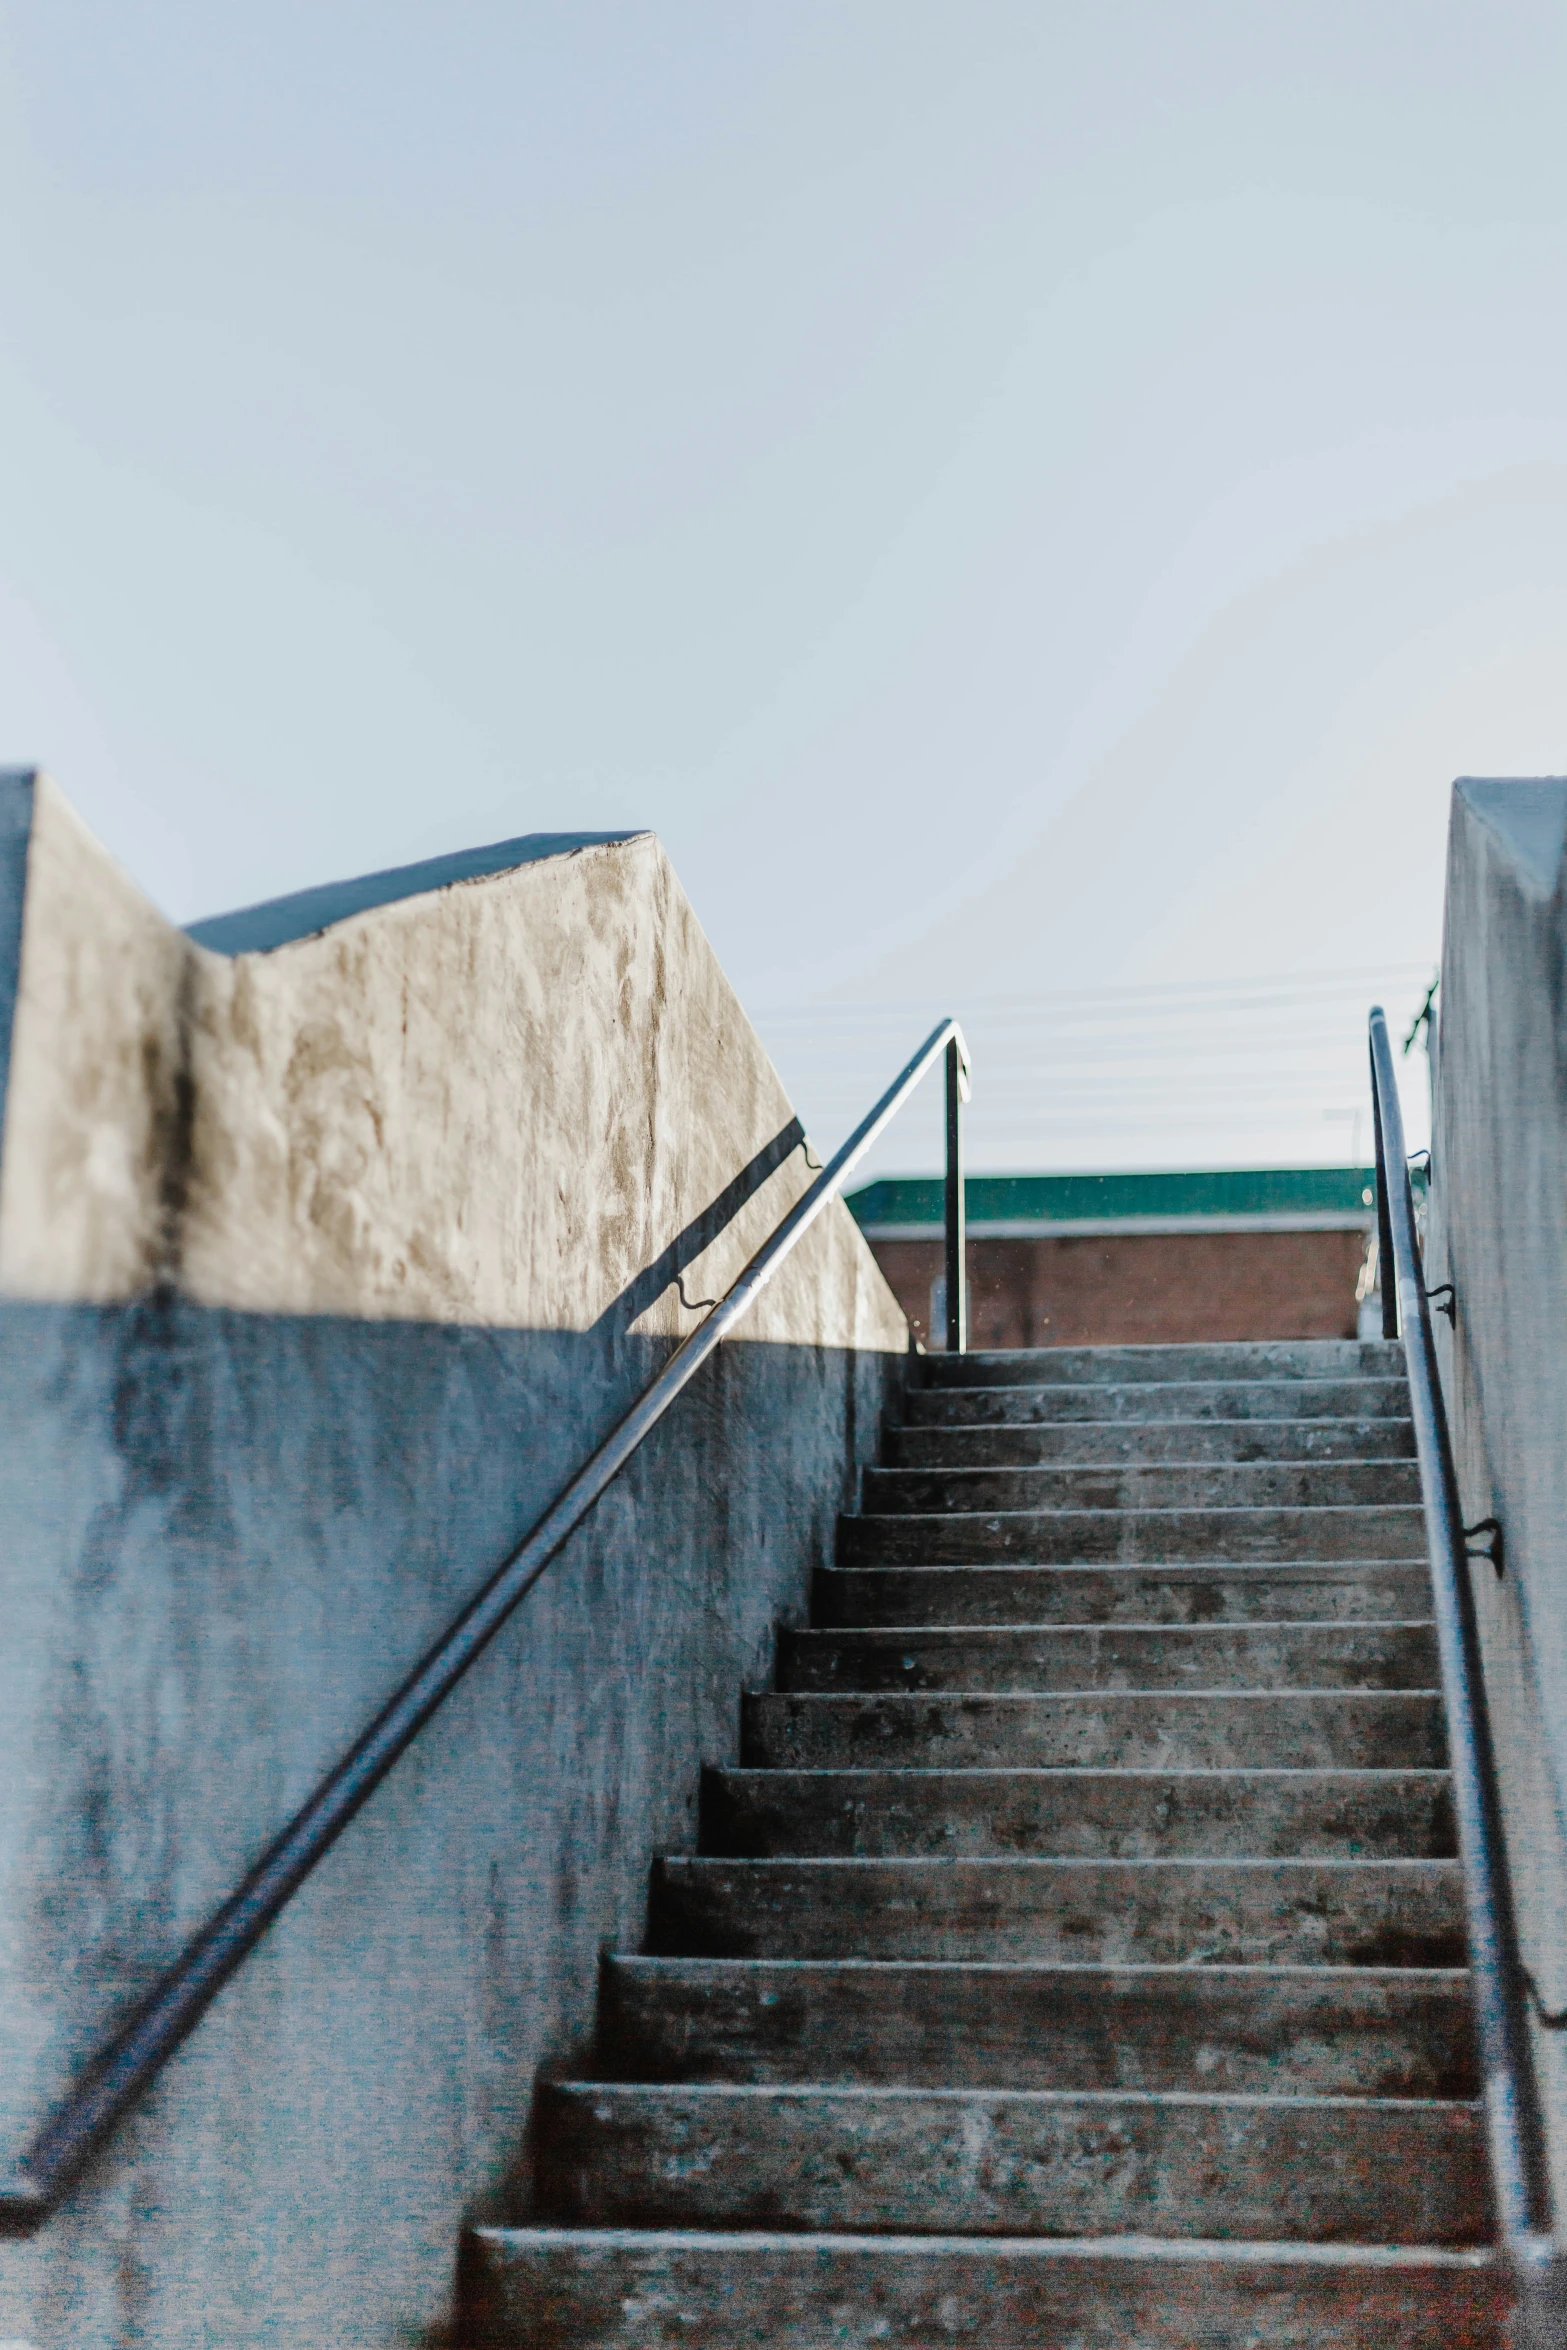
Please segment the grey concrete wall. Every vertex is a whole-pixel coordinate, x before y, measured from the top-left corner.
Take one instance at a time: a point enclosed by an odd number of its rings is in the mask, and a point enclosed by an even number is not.
[[[0,994],[14,997],[0,1177],[0,1756],[0,2153],[9,2161],[104,2030],[166,1961],[727,1282],[811,1174],[792,1111],[653,838],[510,844],[493,855],[179,935],[136,896],[45,780],[0,781]],[[586,2053],[600,1948],[639,1942],[650,1855],[692,1845],[699,1764],[735,1753],[739,1688],[767,1675],[775,1621],[797,1617],[900,1370],[908,1331],[847,1211],[834,1210],[802,1245],[741,1339],[726,1345],[213,2009],[61,2213],[30,2241],[0,2244],[0,2334],[46,2348],[439,2343],[462,2222],[525,2207],[532,2085]]]
[[[1504,1572],[1499,1579],[1483,1559],[1472,1569],[1506,1809],[1509,1856],[1534,1999],[1534,2038],[1558,2208],[1567,2216],[1567,1980],[1567,1303],[1567,883],[1567,780],[1459,782],[1453,794],[1434,1098],[1433,1180],[1428,1218],[1429,1280],[1455,1283],[1456,1324],[1436,1323],[1466,1521],[1494,1515],[1504,1528]]]

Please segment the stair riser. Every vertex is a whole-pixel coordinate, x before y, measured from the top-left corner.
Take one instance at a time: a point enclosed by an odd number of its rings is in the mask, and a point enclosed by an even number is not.
[[[920,1366],[926,1388],[1038,1382],[1091,1386],[1200,1381],[1232,1384],[1401,1377],[1404,1370],[1403,1348],[1398,1341],[1302,1341],[1042,1348],[926,1356]]]
[[[1105,1695],[896,1697],[868,1698],[764,1694],[745,1699],[742,1714],[742,1761],[752,1768],[1008,1769],[1445,1768],[1445,1729],[1440,1698],[1420,1694],[1268,1695]]]
[[[776,1678],[781,1691],[995,1691],[1216,1689],[1427,1690],[1440,1683],[1440,1666],[1433,1626],[1417,1625],[1006,1629],[781,1632]]]
[[[672,1955],[902,1959],[1123,1964],[1461,1965],[1466,1961],[1457,1865],[1445,1862],[1088,1863],[1067,1861],[761,1862],[679,1859],[660,1862],[654,1878],[650,1948]]]
[[[1151,1859],[1185,1857],[1449,1858],[1456,1850],[1449,1784],[1444,1774],[1167,1774],[710,1771],[703,1781],[702,1851],[712,1857],[952,1858],[1031,1857]]]
[[[567,2225],[795,2227],[827,2231],[924,2230],[991,2234],[1209,2236],[1398,2244],[1478,2242],[1489,2230],[1477,2117],[1470,2105],[1375,2105],[1362,2101],[1275,2101],[791,2088],[739,2089],[570,2084],[542,2092],[540,2192],[546,2207]]]
[[[643,1958],[606,1964],[597,2071],[606,2079],[745,2082],[838,2081],[914,2086],[1465,2098],[1476,2094],[1468,1977],[1435,1972],[977,1967]]]
[[[1150,1568],[1028,1567],[831,1568],[817,1571],[812,1617],[822,1627],[1039,1625],[1044,1624],[1413,1621],[1431,1613],[1430,1571],[1419,1561],[1278,1567],[1237,1565]]]
[[[1016,1424],[1008,1426],[903,1426],[887,1432],[886,1465],[897,1469],[997,1469],[1052,1465],[1168,1463],[1356,1462],[1413,1459],[1412,1424],[1406,1419],[1361,1418],[1354,1420],[1208,1421],[1131,1424]]]
[[[725,2234],[638,2235],[481,2230],[466,2256],[466,2342],[475,2350],[795,2350],[1065,2350],[1353,2350],[1499,2350],[1506,2295],[1500,2267],[1484,2255],[1317,2255],[1292,2247],[1141,2246]]]
[[[924,1514],[1055,1510],[1112,1511],[1154,1509],[1307,1508],[1419,1504],[1418,1468],[1412,1460],[1363,1463],[1259,1463],[939,1469],[868,1469],[863,1476],[862,1507],[867,1514]]]
[[[1016,1385],[914,1389],[904,1396],[903,1419],[910,1425],[959,1427],[1024,1422],[1065,1425],[1079,1422],[1140,1424],[1201,1419],[1221,1424],[1306,1419],[1409,1418],[1408,1384],[1401,1378],[1358,1381],[1134,1384],[1129,1386]]]
[[[1355,1508],[1097,1511],[905,1514],[841,1517],[837,1553],[838,1564],[1047,1563],[1157,1563],[1183,1560],[1422,1559],[1426,1556],[1423,1511],[1413,1506]]]

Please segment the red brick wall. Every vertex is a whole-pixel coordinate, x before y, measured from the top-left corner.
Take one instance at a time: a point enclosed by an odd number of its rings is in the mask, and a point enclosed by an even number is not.
[[[1352,1231],[1146,1234],[1065,1238],[971,1239],[968,1246],[970,1345],[976,1348],[1354,1336],[1357,1318],[1355,1285],[1366,1247],[1363,1233]],[[872,1241],[871,1247],[918,1336],[929,1346],[930,1297],[931,1284],[943,1269],[940,1237],[927,1241]]]

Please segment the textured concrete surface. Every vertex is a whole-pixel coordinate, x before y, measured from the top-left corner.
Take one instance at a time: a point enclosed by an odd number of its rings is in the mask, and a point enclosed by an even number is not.
[[[304,934],[269,907],[269,951],[218,952],[171,928],[110,863],[47,778],[0,776],[0,825],[29,832],[0,1183],[0,1292],[63,1301],[134,1299],[156,1276],[203,1305],[544,1331],[682,1334],[740,1267],[809,1179],[800,1128],[653,835],[564,843],[550,856],[535,836],[500,850],[411,869],[399,896],[384,875],[378,903]],[[846,1209],[837,1209],[758,1308],[748,1338],[792,1340],[802,1311],[820,1343],[889,1344],[907,1331]],[[245,917],[195,926],[207,938],[249,937]],[[335,893],[307,892],[301,921],[325,918]]]
[[[822,1569],[816,1580],[815,1619],[821,1625],[893,1626],[921,1622],[951,1626],[1001,1624],[1179,1623],[1413,1620],[1430,1608],[1429,1575],[1425,1561],[1293,1562],[1283,1569],[1244,1563],[1148,1566],[960,1566]]]
[[[1111,1512],[1126,1509],[1288,1507],[1418,1502],[1420,1489],[1414,1462],[1396,1461],[1187,1463],[869,1469],[863,1479],[863,1507],[867,1513],[996,1511],[1065,1509]]]
[[[553,2088],[541,2119],[549,2202],[567,2224],[789,2226],[857,2232],[905,2225],[912,2209],[933,2233],[1266,2237],[1404,2244],[1471,2243],[1485,2234],[1489,2219],[1477,2108],[1466,2102],[1114,2092],[916,2090],[856,2087],[590,2083]]]
[[[888,1464],[900,1468],[979,1468],[999,1465],[1141,1463],[1361,1462],[1413,1458],[1412,1424],[1402,1419],[1323,1420],[1316,1423],[1281,1421],[1186,1421],[1043,1424],[1004,1427],[920,1425],[900,1428],[885,1450]]]
[[[474,2350],[582,2350],[585,2343],[677,2350],[696,2342],[739,2350],[930,2350],[997,2350],[1194,2350],[1369,2350],[1499,2350],[1506,2308],[1504,2283],[1490,2252],[1110,2238],[1068,2241],[710,2232],[494,2230],[481,2233],[473,2249]]]
[[[675,1856],[659,1862],[654,1882],[651,1947],[722,1956],[854,1956],[1012,1961],[1046,1957],[1120,1965],[1216,1963],[1362,1965],[1460,1965],[1464,1956],[1461,1890],[1456,1862],[1416,1860],[1058,1860],[1010,1857],[981,1860],[738,1860]]]
[[[1211,1421],[1223,1426],[1303,1419],[1407,1415],[1407,1393],[1401,1377],[1324,1376],[1316,1378],[1205,1382],[1183,1377],[1133,1379],[1121,1387],[1057,1380],[1045,1359],[1035,1357],[1021,1381],[1007,1380],[992,1366],[989,1384],[935,1385],[909,1395],[908,1419],[910,1426],[984,1426],[1028,1421],[1063,1425]]]
[[[1417,1504],[1096,1510],[1080,1509],[905,1513],[845,1518],[838,1553],[847,1564],[912,1564],[1011,1560],[1019,1562],[1150,1562],[1222,1556],[1237,1560],[1284,1561],[1295,1557],[1419,1559],[1425,1555],[1424,1512]]]
[[[1567,893],[1562,864],[1567,831],[1567,780],[1459,782],[1452,799],[1436,1075],[1428,1279],[1455,1284],[1456,1323],[1435,1322],[1466,1521],[1494,1515],[1504,1526],[1504,1576],[1480,1561],[1472,1577],[1485,1651],[1486,1679],[1506,1800],[1508,1847],[1534,1998],[1536,2060],[1545,2095],[1557,2205],[1567,2209],[1567,1662],[1567,1129]]]
[[[780,1636],[778,1688],[787,1691],[964,1689],[973,1692],[1178,1688],[1431,1689],[1440,1681],[1433,1629],[1426,1623],[1324,1626],[1299,1622],[1291,1625],[1114,1627],[1074,1625],[1039,1628],[786,1629]]]
[[[1212,1411],[1225,1415],[1244,1408],[1253,1388],[1324,1381],[1347,1384],[1351,1410],[1366,1403],[1361,1380],[1402,1381],[1402,1354],[1398,1345],[1377,1340],[1157,1346],[1147,1345],[1046,1349],[995,1354],[975,1351],[949,1361],[933,1356],[928,1366],[928,1380],[936,1388],[1049,1383],[1087,1390],[1162,1387],[1189,1381],[1205,1388]],[[1221,1395],[1217,1390],[1238,1388],[1242,1394]]]
[[[728,1857],[991,1857],[1017,1856],[1118,1858],[1225,1857],[1449,1857],[1456,1849],[1446,1773],[1356,1770],[1162,1772],[1061,1770],[967,1771],[708,1771],[703,1788],[703,1850]]]
[[[1446,1763],[1445,1728],[1440,1693],[1159,1692],[1024,1695],[760,1693],[742,1700],[742,1758],[752,1766],[793,1768],[1135,1768],[1324,1767],[1437,1767]]]
[[[640,1957],[607,1961],[597,2061],[601,2078],[630,2080],[835,2081],[1032,2088],[1155,2090],[1456,2098],[1475,2094],[1472,2023],[1466,1975],[1431,1969],[1336,1970],[1311,1967],[1156,1967],[728,1960]]]
[[[67,2080],[610,1426],[811,1175],[798,1125],[654,839],[516,846],[348,910],[268,911],[278,943],[229,955],[181,936],[140,900],[45,781],[0,782],[0,984],[14,1000],[0,1185],[0,1486],[6,1638],[0,1645],[0,2132],[11,2159]],[[901,1367],[907,1331],[850,1217],[839,1209],[817,1226],[740,1340],[722,1350],[168,2068],[155,2094],[34,2241],[0,2245],[0,2334],[50,2350],[236,2350],[265,2341],[316,2350],[444,2340],[462,2222],[525,2211],[533,2082],[588,2045],[600,1946],[639,1939],[651,1852],[691,1847],[701,1765],[736,1759],[736,1688],[767,1678],[776,1620],[798,1619]]]

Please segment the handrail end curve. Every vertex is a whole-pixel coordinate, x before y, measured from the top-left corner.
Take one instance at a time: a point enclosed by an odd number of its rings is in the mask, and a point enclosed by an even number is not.
[[[56,2199],[45,2187],[23,2170],[16,2170],[0,2176],[0,2237],[24,2237],[32,2234],[51,2216]]]

